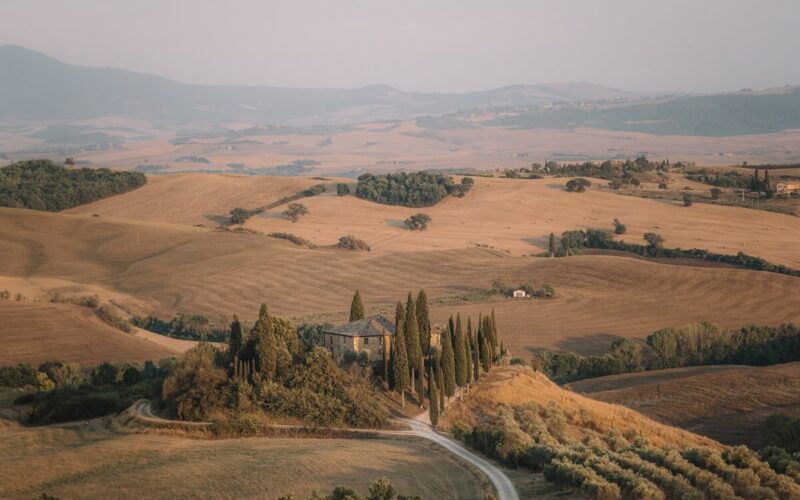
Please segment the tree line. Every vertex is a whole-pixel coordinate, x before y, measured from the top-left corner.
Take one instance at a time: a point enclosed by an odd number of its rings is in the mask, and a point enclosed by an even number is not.
[[[131,191],[146,184],[146,175],[137,172],[115,171],[104,168],[99,169],[85,168],[70,168],[55,164],[49,160],[28,160],[15,163],[0,169],[0,206],[48,211],[59,211]]]
[[[704,322],[679,328],[666,328],[658,330],[646,337],[647,357],[642,357],[642,346],[632,340],[620,338],[613,341],[607,355],[584,356],[571,352],[540,351],[533,359],[534,366],[559,383],[564,383],[589,378],[648,370],[706,365],[735,364],[762,366],[800,361],[800,326],[792,324],[773,326],[750,325],[738,328],[726,329],[711,323]],[[515,359],[512,363],[521,363],[521,360]]]

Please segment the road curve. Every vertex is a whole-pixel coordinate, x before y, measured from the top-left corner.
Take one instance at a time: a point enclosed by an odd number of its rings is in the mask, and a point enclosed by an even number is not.
[[[427,422],[421,419],[402,418],[397,420],[409,426],[410,430],[396,431],[361,429],[345,429],[351,431],[366,434],[416,436],[433,442],[477,468],[489,478],[497,492],[497,500],[520,500],[517,492],[509,478],[495,465],[463,447],[457,442],[435,432]],[[145,400],[141,400],[134,403],[134,410],[137,415],[151,421],[175,423],[176,421],[164,419],[153,414],[151,402]],[[279,428],[292,428],[297,426],[285,425],[274,425]],[[193,423],[199,426],[211,425],[210,423]]]
[[[517,492],[509,478],[498,468],[492,463],[473,453],[454,441],[437,433],[425,422],[415,419],[402,419],[401,421],[409,425],[412,429],[411,434],[434,442],[444,448],[451,453],[461,458],[476,467],[490,479],[498,493],[497,500],[520,500]]]

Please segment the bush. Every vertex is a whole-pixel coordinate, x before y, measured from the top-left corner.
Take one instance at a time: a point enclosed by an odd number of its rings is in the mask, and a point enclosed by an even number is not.
[[[240,207],[236,207],[230,211],[230,223],[239,225],[244,224],[249,217],[251,217],[251,213],[245,209]]]
[[[715,187],[710,190],[710,193],[713,200],[717,200],[719,199],[721,195],[721,191],[719,188]]]
[[[103,321],[109,325],[124,332],[131,332],[130,324],[122,318],[108,305],[104,304],[95,309],[95,314]]]
[[[401,173],[379,175],[365,174],[358,177],[358,183],[355,193],[357,197],[385,204],[413,207],[425,207],[434,205],[449,195],[460,197],[467,193],[474,184],[474,179],[467,177],[462,178],[461,183],[456,185],[451,176],[421,172],[411,173],[399,172]]]
[[[338,183],[337,186],[337,195],[340,196],[345,196],[350,194],[350,189],[348,185],[344,183]]]
[[[682,196],[683,198],[683,206],[686,207],[690,207],[693,205],[693,201],[691,196],[688,192],[684,192]]]
[[[780,446],[790,453],[800,452],[800,418],[782,414],[773,414],[768,417],[765,423],[765,428],[769,444],[775,446]]]
[[[118,172],[107,169],[69,168],[55,164],[49,160],[29,160],[12,164],[0,169],[0,206],[50,211],[58,211],[93,202],[103,198],[124,193],[143,186],[147,181],[143,173],[122,171]]]
[[[267,235],[274,238],[289,240],[297,246],[303,246],[314,250],[317,246],[308,240],[299,236],[290,233],[280,232],[274,232]]]
[[[38,387],[37,371],[29,364],[19,364],[15,366],[0,366],[0,387],[20,388],[27,387]]]
[[[566,184],[566,190],[569,192],[584,192],[587,188],[591,186],[591,182],[589,180],[582,178],[570,179]]]
[[[371,251],[370,246],[365,242],[351,235],[340,237],[338,242],[337,247],[349,250],[360,251]]]
[[[405,225],[411,230],[423,230],[427,229],[428,225],[431,221],[431,217],[426,214],[422,213],[418,213],[411,216],[404,221]]]
[[[613,222],[614,224],[614,233],[617,235],[621,235],[626,233],[626,227],[622,222],[615,218]]]

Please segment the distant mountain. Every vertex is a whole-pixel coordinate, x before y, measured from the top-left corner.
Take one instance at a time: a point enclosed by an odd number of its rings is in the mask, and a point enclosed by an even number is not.
[[[610,130],[642,132],[665,135],[726,136],[779,132],[783,130],[800,128],[800,86],[764,91],[744,91],[728,94],[697,96],[682,96],[655,102],[647,102],[618,106],[572,106],[568,105],[536,108],[503,116],[485,123],[491,125],[525,128],[549,128],[560,129],[588,127]]]
[[[184,84],[160,77],[116,69],[83,67],[66,64],[37,52],[13,45],[0,47],[0,116],[31,120],[57,119],[76,120],[112,115],[132,116],[159,123],[176,125],[199,121],[246,121],[256,124],[350,123],[371,120],[404,119],[430,114],[440,114],[475,108],[528,106],[548,104],[637,98],[637,94],[588,83],[510,86],[486,91],[465,93],[422,93],[404,92],[385,85],[372,85],[356,89],[302,89],[256,86],[208,86]]]

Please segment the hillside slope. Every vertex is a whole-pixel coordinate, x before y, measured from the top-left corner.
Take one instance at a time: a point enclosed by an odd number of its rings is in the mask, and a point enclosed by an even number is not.
[[[692,367],[619,375],[590,379],[570,384],[572,389],[598,400],[623,405],[665,423],[678,426],[729,444],[746,444],[755,448],[765,445],[764,422],[773,412],[800,415],[800,363],[760,367],[730,366]]]

